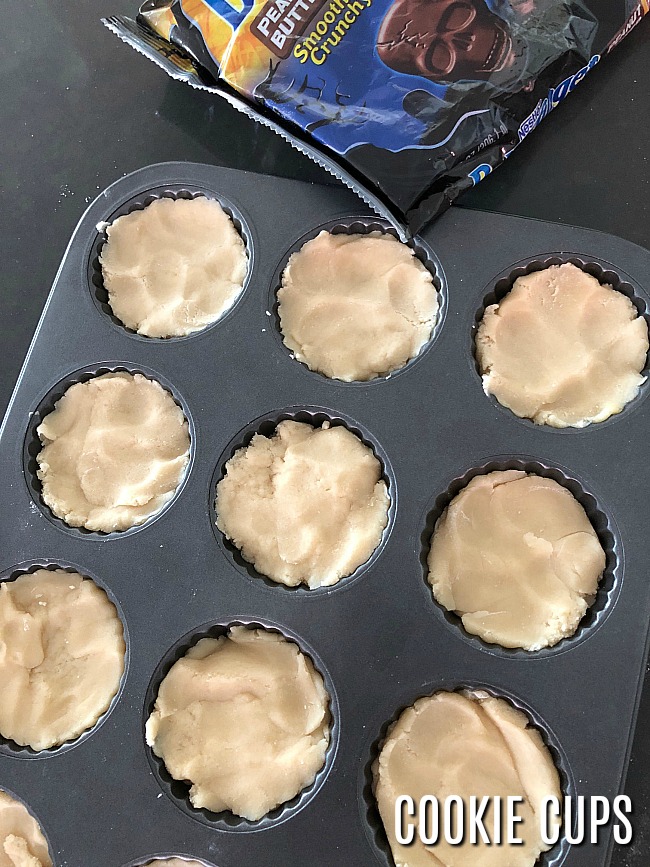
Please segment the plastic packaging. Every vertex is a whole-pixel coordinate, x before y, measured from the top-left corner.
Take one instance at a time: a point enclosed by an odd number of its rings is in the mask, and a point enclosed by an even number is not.
[[[115,16],[104,21],[117,35],[160,64],[172,76],[226,97],[232,104],[270,126],[355,189],[386,218],[407,224],[413,233],[444,210],[464,190],[484,179],[556,107],[650,10],[648,0],[316,0],[146,0],[136,20]]]

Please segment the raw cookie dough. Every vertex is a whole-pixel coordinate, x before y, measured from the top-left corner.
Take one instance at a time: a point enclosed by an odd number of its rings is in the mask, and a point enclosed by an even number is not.
[[[326,421],[321,428],[288,420],[280,423],[271,438],[255,434],[249,446],[238,450],[226,465],[226,476],[218,483],[216,503],[217,526],[240,550],[244,558],[253,564],[258,572],[290,587],[304,582],[311,588],[333,585],[366,561],[378,545],[388,520],[389,496],[379,460],[359,438],[342,426],[330,427]]]
[[[107,229],[108,241],[104,244],[99,257],[112,311],[125,325],[140,334],[152,337],[179,337],[203,329],[220,318],[233,304],[242,290],[248,262],[243,240],[218,201],[201,196],[190,200],[163,198],[156,200],[145,208],[118,218]]]
[[[54,514],[71,526],[106,532],[122,530],[140,524],[157,512],[171,499],[180,483],[189,458],[190,442],[187,420],[171,395],[157,382],[138,374],[119,372],[101,375],[70,387],[37,429],[43,447],[37,456],[38,476],[42,483],[42,498]]]
[[[36,750],[47,749],[75,738],[91,727],[108,708],[118,689],[124,669],[125,644],[122,624],[115,607],[104,591],[91,580],[67,571],[41,569],[0,585],[0,735]]]
[[[461,617],[465,629],[490,643],[533,650],[552,645],[573,634],[596,594],[599,580],[604,570],[606,557],[596,533],[583,508],[568,490],[551,479],[508,469],[477,476],[454,498],[436,524],[428,557],[429,581],[438,602]]]
[[[279,313],[285,345],[308,367],[329,377],[346,381],[373,379],[401,368],[418,353],[431,336],[437,318],[438,298],[431,274],[415,256],[413,250],[390,235],[376,231],[365,235],[333,234],[323,231],[291,256],[282,277],[282,287],[278,290]]]
[[[324,763],[329,740],[329,697],[320,674],[295,643],[274,632],[235,626],[222,638],[203,638],[174,665],[161,684],[153,711],[146,725],[146,739],[156,755],[162,758],[171,777],[191,782],[190,799],[193,806],[217,812],[228,810],[249,820],[257,820],[310,785]]]
[[[645,378],[641,375],[648,352],[648,326],[628,298],[572,264],[568,263],[519,277],[503,300],[487,308],[476,337],[476,353],[485,391],[518,416],[555,427],[582,427],[620,412],[636,395]]]
[[[52,863],[49,853],[47,843],[37,822],[24,805],[0,789],[0,867],[52,867]]]
[[[562,797],[557,769],[538,731],[531,726],[527,717],[504,700],[481,693],[462,694],[443,691],[420,699],[404,711],[389,732],[373,769],[377,804],[396,864],[400,867],[464,867],[533,867],[540,853],[548,849],[541,839],[539,815],[540,801],[547,796]],[[417,805],[424,795],[437,797],[442,809],[447,796],[458,795],[468,806],[470,797],[501,796],[504,816],[507,796],[521,796],[524,800],[518,805],[517,813],[524,821],[516,826],[517,836],[524,840],[523,845],[471,845],[468,832],[465,842],[452,847],[442,837],[436,846],[425,846],[417,836],[412,846],[399,845],[395,835],[395,798],[402,795],[410,795]],[[491,802],[484,816],[484,825],[489,834],[493,836],[494,810]]]

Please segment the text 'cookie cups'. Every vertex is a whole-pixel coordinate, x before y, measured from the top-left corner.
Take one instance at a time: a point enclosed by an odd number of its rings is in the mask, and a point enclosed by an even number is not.
[[[455,709],[465,716],[475,702],[487,702],[503,721],[504,731],[510,730],[527,753],[530,747],[539,756],[548,786],[540,786],[540,778],[531,773],[537,790],[549,788],[546,794],[556,796],[561,804],[564,799],[574,799],[576,790],[573,774],[566,755],[555,734],[537,712],[519,698],[501,689],[477,681],[445,681],[444,685],[432,684],[406,696],[392,717],[384,721],[377,737],[370,743],[368,760],[362,767],[359,783],[360,805],[368,840],[379,863],[387,867],[395,867],[395,863],[410,864],[408,853],[418,854],[418,839],[409,848],[397,847],[405,858],[395,858],[388,838],[394,829],[394,808],[383,821],[378,802],[378,788],[380,784],[380,761],[386,767],[386,758],[408,735],[408,722],[414,720],[418,710],[427,710],[435,700],[451,701]],[[484,787],[480,789],[481,765],[497,762],[499,749],[508,765],[513,759],[502,730],[490,723],[486,729],[480,724],[474,733],[480,743],[483,736],[494,740],[488,751],[471,758],[472,746],[463,743],[469,729],[470,715],[463,725],[451,726],[446,739],[438,736],[433,726],[421,725],[418,734],[426,754],[414,767],[426,771],[421,779],[409,782],[408,774],[399,778],[399,795],[413,796],[416,807],[422,794],[437,798],[442,816],[446,797],[462,793],[463,786],[468,783],[477,797],[500,794],[491,788],[489,767]],[[560,827],[558,843],[549,847],[543,844],[539,856],[528,862],[536,867],[558,867],[565,862],[570,846]],[[477,850],[492,856],[493,860],[484,862],[502,867],[507,845],[476,847],[465,834],[464,839],[473,859]],[[461,751],[459,769],[430,766],[427,771],[427,761],[433,760],[437,750],[444,767],[447,743],[453,753],[455,742]],[[444,727],[451,721],[450,714],[443,713],[437,717]],[[517,788],[517,769],[511,764],[509,773]],[[484,824],[489,834],[494,834],[494,827],[488,819]],[[540,825],[534,820],[530,830],[537,836]],[[522,769],[530,774],[530,762],[523,762]],[[441,820],[438,831],[444,836],[444,828]],[[528,791],[520,793],[528,801]],[[389,835],[385,828],[385,820],[389,823]],[[513,852],[521,850],[522,846],[515,846]]]

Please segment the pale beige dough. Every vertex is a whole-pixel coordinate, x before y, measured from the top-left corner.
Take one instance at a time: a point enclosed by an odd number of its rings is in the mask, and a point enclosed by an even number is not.
[[[146,738],[154,753],[162,758],[172,778],[191,782],[190,799],[193,806],[217,812],[227,810],[254,822],[310,785],[323,765],[330,738],[329,697],[320,674],[296,644],[271,631],[236,626],[219,639],[203,638],[174,665],[161,684],[155,706],[146,726]]]
[[[306,583],[310,588],[333,585],[366,561],[378,545],[388,520],[389,496],[379,460],[359,438],[342,426],[315,428],[308,424],[288,420],[280,423],[271,438],[255,434],[249,446],[238,450],[226,465],[226,475],[217,486],[216,510],[218,527],[240,550],[244,558],[255,566],[257,571],[277,582],[290,586]]]
[[[0,789],[0,867],[52,867],[52,863],[45,838],[37,822],[24,805]]]
[[[583,508],[568,490],[551,479],[515,470],[506,470],[476,476],[452,501],[436,524],[428,557],[429,581],[438,602],[461,617],[465,629],[491,643],[534,650],[553,645],[573,633],[595,597],[606,559],[605,553]]]
[[[0,731],[4,737],[37,750],[47,749],[75,738],[91,727],[108,708],[118,689],[124,669],[125,645],[122,624],[116,609],[105,592],[91,580],[69,571],[41,569],[0,584]]]
[[[376,231],[363,235],[333,234],[323,231],[289,258],[278,294],[281,327],[285,343],[299,361],[329,377],[346,381],[373,379],[399,369],[416,356],[431,336],[437,317],[439,302],[431,274],[415,256],[413,250],[390,235]]]
[[[118,372],[97,376],[86,382],[72,385],[37,429],[43,447],[37,457],[39,478],[42,483],[42,497],[54,514],[71,526],[106,532],[123,530],[142,523],[157,512],[171,499],[180,483],[189,459],[190,443],[187,420],[171,395],[157,382],[138,374]]]
[[[636,395],[645,378],[642,374],[648,351],[648,326],[628,298],[572,264],[568,263],[519,277],[501,302],[487,308],[477,333],[476,352],[485,391],[518,416],[555,427],[584,427],[591,423],[600,422],[621,411]]]
[[[107,229],[108,239],[101,250],[100,259],[105,287],[113,313],[128,327],[143,335],[151,337],[171,337],[184,336],[204,328],[219,319],[233,304],[242,290],[248,262],[244,244],[232,221],[217,201],[201,196],[191,200],[163,198],[156,200],[145,208],[118,218]]]
[[[541,839],[539,815],[541,800],[548,795],[562,799],[558,773],[548,749],[524,713],[515,709],[506,701],[481,692],[462,694],[443,691],[420,699],[404,711],[389,732],[373,769],[377,804],[397,867],[527,867],[533,867],[540,853],[548,849]],[[409,846],[398,844],[395,833],[395,799],[409,794],[417,804],[424,795],[437,797],[442,810],[446,797],[457,795],[468,805],[470,797],[501,796],[504,816],[507,796],[524,797],[516,812],[524,821],[516,826],[517,834],[525,844],[493,846],[481,842],[471,846],[468,833],[465,842],[453,847],[442,839],[436,846],[425,846],[418,838]],[[487,831],[493,835],[494,810],[492,802],[483,819]]]

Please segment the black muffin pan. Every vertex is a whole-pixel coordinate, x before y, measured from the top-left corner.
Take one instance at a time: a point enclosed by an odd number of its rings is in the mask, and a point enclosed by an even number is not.
[[[473,351],[474,334],[484,307],[503,296],[519,273],[570,260],[629,296],[647,318],[650,253],[620,239],[582,229],[454,208],[411,244],[437,285],[441,304],[438,324],[428,345],[401,372],[366,383],[344,383],[321,376],[293,358],[281,341],[275,296],[288,255],[324,227],[336,231],[392,231],[344,188],[311,185],[208,166],[172,162],[143,169],[116,182],[87,209],[70,241],[0,432],[0,580],[10,580],[39,566],[74,569],[96,580],[113,598],[125,625],[128,663],[119,694],[95,727],[70,744],[40,753],[0,740],[0,786],[21,797],[42,823],[56,867],[126,867],[174,852],[219,867],[392,867],[391,858],[372,797],[371,767],[389,726],[403,708],[439,689],[484,689],[525,710],[553,753],[565,794],[614,798],[622,790],[646,659],[650,598],[645,538],[650,466],[644,456],[650,415],[647,383],[620,415],[582,430],[545,428],[517,418],[484,394]],[[280,631],[312,657],[331,694],[332,739],[324,768],[307,790],[257,823],[190,807],[186,782],[173,781],[145,743],[144,726],[161,679],[174,661],[202,636],[222,634],[230,624],[250,624]],[[476,474],[506,467],[536,472],[565,485],[582,503],[606,551],[607,563],[598,596],[575,636],[538,653],[501,649],[464,632],[458,618],[436,605],[426,580],[426,554],[433,525],[451,498]],[[258,432],[269,434],[284,418],[345,425],[369,445],[381,463],[391,502],[389,521],[380,545],[369,561],[334,587],[312,591],[282,587],[257,574],[215,527],[214,490],[232,453]],[[36,472],[37,425],[69,385],[110,370],[138,371],[167,387],[188,418],[192,451],[183,483],[165,509],[136,529],[107,535],[70,528],[44,505]],[[242,295],[220,321],[189,337],[165,340],[141,337],[123,326],[111,313],[98,262],[107,222],[160,196],[190,197],[213,196],[227,209],[245,241],[250,266]],[[608,828],[597,846],[560,843],[538,861],[544,867],[603,867],[609,863],[613,838]]]

